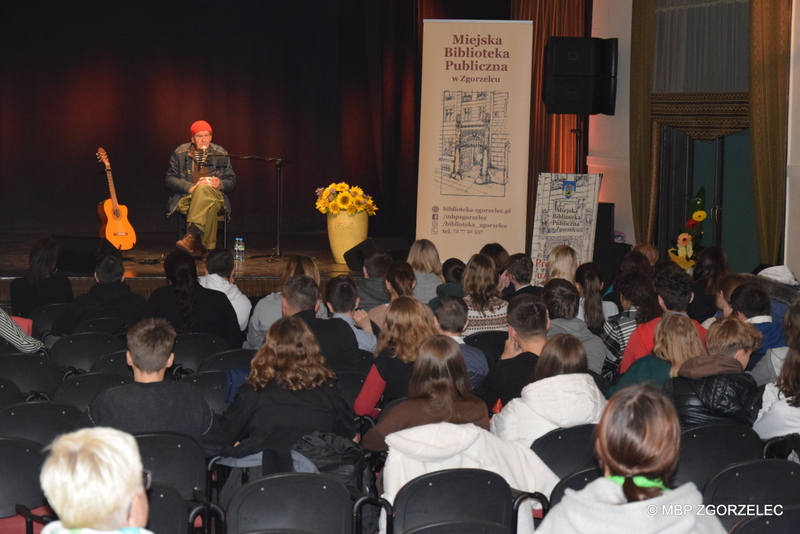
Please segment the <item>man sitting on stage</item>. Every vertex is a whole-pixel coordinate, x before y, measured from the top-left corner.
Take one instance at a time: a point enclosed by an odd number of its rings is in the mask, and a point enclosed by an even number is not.
[[[169,168],[166,174],[166,185],[171,194],[168,203],[168,216],[176,211],[187,216],[187,234],[176,243],[177,247],[191,254],[195,251],[198,234],[206,251],[216,249],[216,241],[218,214],[224,206],[226,213],[230,213],[230,202],[225,194],[233,190],[236,184],[236,178],[226,151],[221,146],[211,143],[212,129],[209,123],[201,120],[193,123],[190,129],[191,142],[180,145],[172,154]]]

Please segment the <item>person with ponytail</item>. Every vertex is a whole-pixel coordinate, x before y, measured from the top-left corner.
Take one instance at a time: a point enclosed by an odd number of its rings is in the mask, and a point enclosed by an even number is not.
[[[620,391],[608,401],[595,433],[595,453],[604,476],[590,483],[580,491],[567,489],[564,498],[553,507],[536,530],[537,534],[555,533],[564,534],[597,532],[600,525],[604,532],[636,533],[653,532],[667,532],[671,534],[696,533],[726,533],[717,516],[694,513],[665,515],[664,511],[691,506],[696,512],[704,501],[702,495],[692,481],[671,490],[671,481],[678,464],[681,432],[676,411],[669,399],[651,385],[635,385]]]
[[[619,314],[619,309],[615,303],[602,300],[604,284],[602,280],[602,273],[597,264],[591,262],[580,265],[576,271],[576,286],[580,295],[580,300],[577,318],[583,319],[591,332],[596,335],[601,335],[606,318]]]
[[[149,301],[152,316],[167,319],[178,334],[197,332],[216,334],[226,340],[230,348],[241,348],[243,340],[235,310],[224,293],[202,287],[199,283],[195,261],[187,252],[177,250],[168,255],[163,264],[169,285],[155,289],[151,294]]]

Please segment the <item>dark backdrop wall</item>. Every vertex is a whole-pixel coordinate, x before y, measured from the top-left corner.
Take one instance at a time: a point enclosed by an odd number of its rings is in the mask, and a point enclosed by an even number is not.
[[[451,0],[300,0],[289,1],[161,3],[97,3],[91,9],[82,3],[18,2],[4,8],[0,81],[0,229],[17,232],[92,234],[98,230],[97,204],[109,196],[105,173],[94,155],[99,146],[108,151],[120,203],[128,205],[130,221],[139,232],[173,231],[174,223],[165,218],[166,196],[164,175],[172,149],[189,139],[188,127],[196,119],[207,119],[214,127],[214,140],[233,154],[277,156],[290,160],[283,166],[285,232],[323,229],[326,219],[314,209],[314,189],[342,179],[358,184],[375,197],[380,209],[370,228],[378,234],[404,233],[413,238],[416,191],[419,51],[422,18],[508,19],[509,1]],[[256,161],[233,161],[239,182],[233,196],[232,230],[244,232],[275,231],[276,167]]]

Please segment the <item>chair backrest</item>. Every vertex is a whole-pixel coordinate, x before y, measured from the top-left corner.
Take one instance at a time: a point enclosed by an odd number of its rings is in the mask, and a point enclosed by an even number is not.
[[[763,454],[764,458],[773,458],[788,459],[792,453],[800,457],[800,432],[769,439],[764,446],[764,450]]]
[[[0,409],[4,408],[8,406],[22,402],[25,400],[18,386],[12,381],[4,378],[0,378]]]
[[[6,340],[0,337],[0,355],[21,354],[20,350]]]
[[[255,349],[240,348],[236,349],[231,349],[216,353],[204,359],[197,370],[197,372],[202,372],[216,370],[220,370],[224,371],[227,368],[233,368],[250,369],[252,359],[258,350]]]
[[[13,438],[0,438],[0,517],[10,517],[16,515],[15,507],[19,503],[31,509],[44,505],[44,496],[39,483],[39,476],[44,458],[41,453],[42,447],[39,443]]]
[[[469,520],[467,521],[450,521],[427,524],[414,528],[405,531],[405,534],[509,534],[509,528],[503,525],[487,521]]]
[[[89,332],[103,332],[115,335],[123,334],[128,331],[129,326],[126,318],[114,317],[100,317],[98,318],[88,319],[83,321],[75,328],[74,333]]]
[[[734,463],[761,457],[763,445],[759,436],[753,429],[743,425],[725,423],[704,425],[684,430],[681,434],[681,441],[679,462],[673,482],[677,486],[689,481],[694,482],[701,493],[710,479],[725,467]]]
[[[207,358],[213,355],[229,349],[229,347],[225,339],[218,335],[206,333],[185,333],[177,336],[175,340],[173,351],[175,355],[173,365],[176,368],[180,366],[184,371],[190,372],[194,372],[198,371],[203,361]]]
[[[133,378],[109,373],[87,373],[70,377],[61,384],[56,391],[54,400],[72,405],[84,411],[99,394],[106,390],[133,382]]]
[[[461,521],[484,521],[505,527],[507,532],[511,532],[514,522],[513,501],[510,486],[499,474],[479,469],[450,469],[426,474],[411,480],[399,490],[394,500],[394,532],[401,533],[426,525],[444,522]]]
[[[352,514],[353,504],[348,491],[341,483],[325,475],[306,473],[281,473],[253,481],[245,485],[235,493],[227,509],[227,534],[241,534],[260,531],[281,532],[306,532],[318,534],[350,534],[352,530]]]
[[[477,348],[484,352],[491,368],[499,359],[504,350],[506,342],[508,338],[508,333],[504,331],[486,331],[469,335],[464,338],[464,342],[469,345]]]
[[[212,370],[191,374],[186,376],[181,379],[182,382],[186,382],[195,386],[199,389],[206,402],[215,414],[220,415],[225,411],[229,403],[225,401],[228,386],[226,373],[221,370]]]
[[[45,335],[49,333],[53,322],[70,306],[66,303],[54,303],[40,306],[31,311],[29,317],[33,322],[34,332],[37,332],[41,339],[44,340]]]
[[[26,354],[0,355],[0,376],[16,384],[24,397],[40,394],[51,400],[62,380],[62,374],[58,365],[49,358],[40,355]]]
[[[704,503],[713,506],[725,505],[780,505],[785,508],[800,505],[800,465],[787,460],[773,459],[756,459],[736,463],[723,469],[707,483],[704,493]],[[740,520],[742,516],[731,514],[717,514],[725,528],[729,530]]]
[[[595,424],[585,424],[566,428],[556,429],[539,438],[532,444],[531,448],[540,458],[559,478],[563,478],[572,473],[597,466],[594,451],[594,438]]]
[[[156,533],[189,534],[189,514],[185,501],[179,492],[170,486],[157,483],[153,483],[148,493],[149,507],[149,517],[147,529]]]
[[[117,336],[104,332],[82,332],[68,335],[58,340],[51,349],[51,359],[62,368],[73,368],[87,373],[95,361],[106,354],[124,349],[125,345]]]
[[[185,435],[169,433],[150,433],[135,436],[138,444],[144,468],[152,471],[154,481],[174,488],[187,500],[192,500],[195,490],[207,496],[208,489],[207,472],[207,463],[202,447],[193,439]]]
[[[73,430],[78,419],[82,415],[82,411],[73,405],[50,401],[33,401],[12,405],[0,410],[0,437],[19,438],[38,443],[44,446],[49,445],[57,436]]]
[[[90,368],[90,372],[95,373],[103,373],[116,374],[122,376],[126,376],[133,377],[133,370],[127,363],[126,350],[118,350],[105,355],[97,359]]]
[[[797,532],[800,524],[800,506],[791,506],[780,509],[780,516],[776,513],[765,515],[761,515],[744,519],[731,530],[729,534],[792,534]]]
[[[559,483],[553,488],[549,499],[551,507],[556,505],[564,496],[566,489],[572,489],[578,491],[582,489],[591,482],[603,476],[603,473],[598,466],[575,472],[561,479]]]

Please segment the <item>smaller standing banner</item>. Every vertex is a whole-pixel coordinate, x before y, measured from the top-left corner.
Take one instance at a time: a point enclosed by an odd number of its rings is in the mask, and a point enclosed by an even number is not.
[[[557,245],[564,244],[570,246],[576,251],[579,264],[592,261],[598,202],[602,174],[541,173],[538,180],[531,254],[534,266],[533,277],[533,285],[543,285],[546,275],[547,257],[551,249]]]

